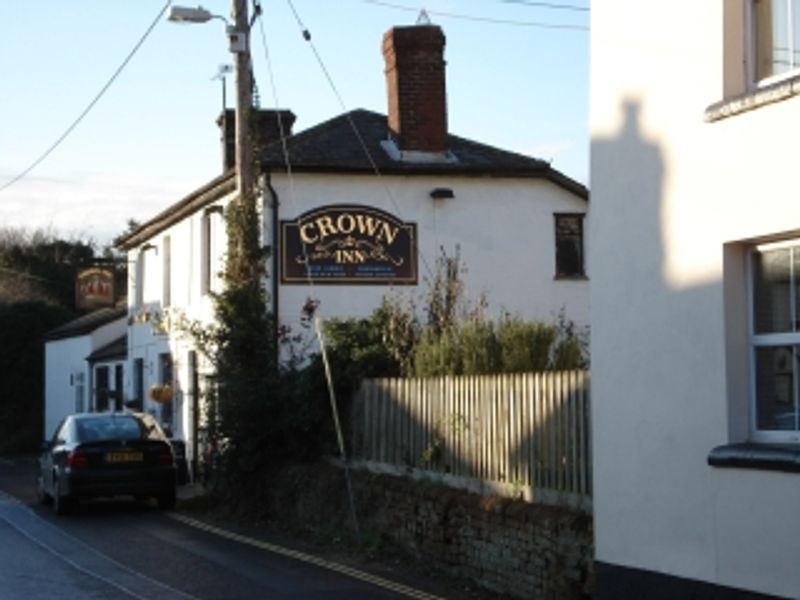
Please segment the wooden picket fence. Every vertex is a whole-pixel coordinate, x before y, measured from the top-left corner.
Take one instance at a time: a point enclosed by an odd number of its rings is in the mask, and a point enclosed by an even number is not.
[[[351,424],[351,458],[355,464],[374,471],[423,477],[487,494],[502,494],[547,504],[564,505],[586,510],[591,510],[591,482],[589,373],[582,370],[523,374],[421,378],[394,378],[365,380],[353,400]]]

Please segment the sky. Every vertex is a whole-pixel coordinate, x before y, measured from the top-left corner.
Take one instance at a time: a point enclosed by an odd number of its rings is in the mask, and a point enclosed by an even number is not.
[[[0,227],[46,230],[60,237],[93,241],[100,248],[125,230],[128,220],[146,221],[223,172],[217,118],[222,108],[223,81],[216,77],[222,65],[232,64],[222,19],[202,24],[177,24],[158,17],[167,4],[166,0],[40,0],[34,3],[2,0],[6,29],[0,39],[0,102]],[[288,108],[297,115],[295,133],[358,107],[386,114],[386,92],[380,43],[389,28],[415,24],[423,7],[446,36],[448,122],[450,133],[552,162],[553,167],[583,183],[588,183],[588,0],[424,0],[261,0],[263,15],[251,30],[251,51],[261,108]],[[202,7],[229,19],[231,0],[203,0]],[[225,82],[229,108],[235,98],[231,74]],[[111,79],[144,36],[144,42],[108,86]],[[18,179],[63,136],[63,140],[25,176]],[[177,1],[173,5],[198,6],[191,1]],[[304,40],[303,28],[311,34],[311,42]]]

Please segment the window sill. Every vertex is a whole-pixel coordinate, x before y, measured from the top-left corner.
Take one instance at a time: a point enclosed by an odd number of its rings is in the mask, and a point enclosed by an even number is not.
[[[588,276],[584,275],[557,275],[552,278],[556,281],[588,281]]]
[[[800,74],[790,77],[742,95],[720,101],[708,107],[705,112],[705,122],[714,122],[746,112],[796,96],[800,95]]]
[[[739,468],[787,472],[794,473],[800,473],[800,445],[794,444],[773,445],[748,442],[718,446],[709,453],[707,461],[710,466],[722,468]]]

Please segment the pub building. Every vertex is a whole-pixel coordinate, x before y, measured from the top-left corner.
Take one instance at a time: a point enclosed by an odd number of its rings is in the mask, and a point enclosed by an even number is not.
[[[389,115],[355,109],[298,133],[291,131],[296,117],[290,110],[252,110],[256,155],[261,177],[259,201],[262,245],[270,250],[265,281],[272,309],[280,324],[297,332],[308,300],[317,303],[320,318],[368,317],[388,294],[423,294],[443,252],[452,257],[457,251],[467,272],[462,276],[468,298],[486,294],[493,317],[504,311],[523,318],[554,322],[560,313],[580,326],[588,325],[588,288],[584,234],[589,195],[586,187],[551,167],[549,163],[453,135],[448,131],[445,86],[444,35],[440,27],[430,24],[392,28],[382,37]],[[175,325],[177,319],[209,321],[213,318],[212,293],[220,290],[226,239],[223,213],[235,195],[234,113],[228,110],[219,117],[225,172],[117,240],[118,247],[129,254],[127,396],[166,421],[176,437],[186,440],[191,462],[198,451],[200,399],[211,374],[202,357]],[[146,390],[169,384],[173,391],[170,403],[152,401]]]

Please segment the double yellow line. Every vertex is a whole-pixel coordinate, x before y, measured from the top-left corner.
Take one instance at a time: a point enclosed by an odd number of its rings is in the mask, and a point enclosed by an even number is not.
[[[308,554],[231,532],[177,513],[168,513],[170,517],[194,528],[234,541],[253,547],[320,567],[406,596],[418,600],[445,600],[442,598],[356,569]]]

